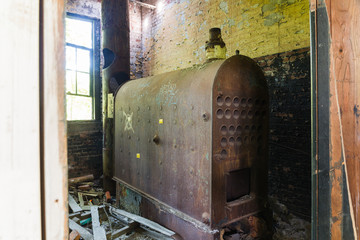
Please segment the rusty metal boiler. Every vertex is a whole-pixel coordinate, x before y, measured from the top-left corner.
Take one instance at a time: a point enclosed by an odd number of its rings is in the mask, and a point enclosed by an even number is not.
[[[224,60],[216,60],[194,67],[127,82],[117,91],[115,99],[115,170],[114,179],[143,196],[141,207],[141,214],[175,231],[184,239],[219,239],[219,229],[235,221],[262,211],[266,203],[267,195],[268,109],[268,89],[263,73],[253,60],[245,56],[236,55]]]

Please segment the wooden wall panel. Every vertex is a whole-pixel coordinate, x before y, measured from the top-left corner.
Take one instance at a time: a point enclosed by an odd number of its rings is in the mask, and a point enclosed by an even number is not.
[[[39,118],[39,1],[13,0],[1,2],[0,15],[1,42],[0,47],[0,67],[1,71],[0,86],[0,107],[1,111],[0,118],[0,181],[1,191],[0,204],[1,208],[0,229],[0,239],[41,239],[40,171]]]

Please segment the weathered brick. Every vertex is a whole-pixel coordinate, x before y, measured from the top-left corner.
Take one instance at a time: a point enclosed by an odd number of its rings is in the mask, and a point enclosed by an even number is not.
[[[305,218],[310,220],[311,210],[311,148],[310,144],[311,140],[310,131],[311,116],[310,101],[311,94],[310,87],[310,48],[294,50],[265,57],[255,58],[257,62],[262,62],[264,58],[269,64],[263,67],[263,71],[266,71],[266,78],[269,86],[270,100],[270,125],[269,148],[269,193],[279,198],[292,212]],[[290,58],[292,62],[286,61]]]
[[[68,173],[70,178],[88,174],[93,174],[96,178],[102,176],[102,131],[96,132],[84,132],[77,134],[68,136],[68,164],[69,168]],[[77,146],[76,148],[72,147],[75,141]]]
[[[279,2],[266,0],[244,1],[229,1],[223,0],[205,1],[199,0],[195,1],[182,0],[178,1],[167,1],[162,7],[153,11],[143,10],[143,20],[147,18],[151,19],[151,25],[143,29],[143,49],[144,55],[143,72],[144,76],[154,75],[176,69],[189,67],[195,64],[203,63],[205,59],[204,45],[208,38],[208,30],[213,27],[221,27],[223,38],[227,45],[228,56],[234,55],[236,49],[240,49],[240,53],[254,58],[281,52],[285,52],[309,46],[309,10],[308,1],[304,0],[294,1],[283,1]],[[159,6],[160,1],[153,0],[147,2]],[[146,61],[146,57],[160,61],[156,64],[152,61]],[[271,6],[264,11],[264,6]]]

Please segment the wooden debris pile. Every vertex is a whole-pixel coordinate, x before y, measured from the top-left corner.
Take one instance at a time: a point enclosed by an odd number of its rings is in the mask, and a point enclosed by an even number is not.
[[[69,179],[69,227],[70,229],[69,240],[102,240],[145,239],[149,240],[156,239],[161,239],[165,240],[172,239],[176,234],[172,231],[156,223],[137,215],[118,209],[113,206],[114,202],[109,192],[104,193],[101,188],[96,186],[92,180],[95,178],[91,175],[86,176],[74,179]]]

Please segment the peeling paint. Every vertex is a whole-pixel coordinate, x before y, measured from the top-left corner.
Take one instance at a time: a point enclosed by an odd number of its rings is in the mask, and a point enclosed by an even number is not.
[[[239,48],[243,54],[253,58],[310,46],[309,45],[309,6],[307,0],[268,0],[238,1],[217,0],[211,1],[202,0],[194,1],[169,1],[161,11],[156,10],[148,15],[152,19],[153,25],[144,34],[155,40],[143,40],[143,46],[144,50],[143,73],[146,76],[163,73],[168,71],[190,67],[194,64],[201,64],[205,56],[202,46],[208,39],[208,30],[212,27],[218,27],[222,29],[222,34],[230,56]]]
[[[203,11],[199,10],[201,11],[199,11],[194,15],[197,16],[204,14],[203,13]]]
[[[272,10],[276,9],[276,5],[274,4],[265,4],[262,8],[262,13],[268,12],[269,11],[274,11]]]
[[[227,14],[229,13],[228,9],[228,5],[226,1],[222,1],[219,5],[219,8],[224,12]]]
[[[228,23],[229,27],[235,26],[235,20],[233,19],[228,19]]]
[[[207,25],[207,21],[205,19],[205,21],[201,23],[199,29],[198,30],[199,32],[203,30],[204,30]]]
[[[284,17],[281,13],[276,12],[274,13],[273,13],[266,17],[264,21],[264,25],[267,26],[271,26],[275,24],[280,22]]]
[[[177,92],[176,85],[175,83],[171,83],[169,82],[161,87],[156,97],[156,101],[158,105],[164,104],[165,106],[166,104],[169,105],[176,104],[176,96]]]

